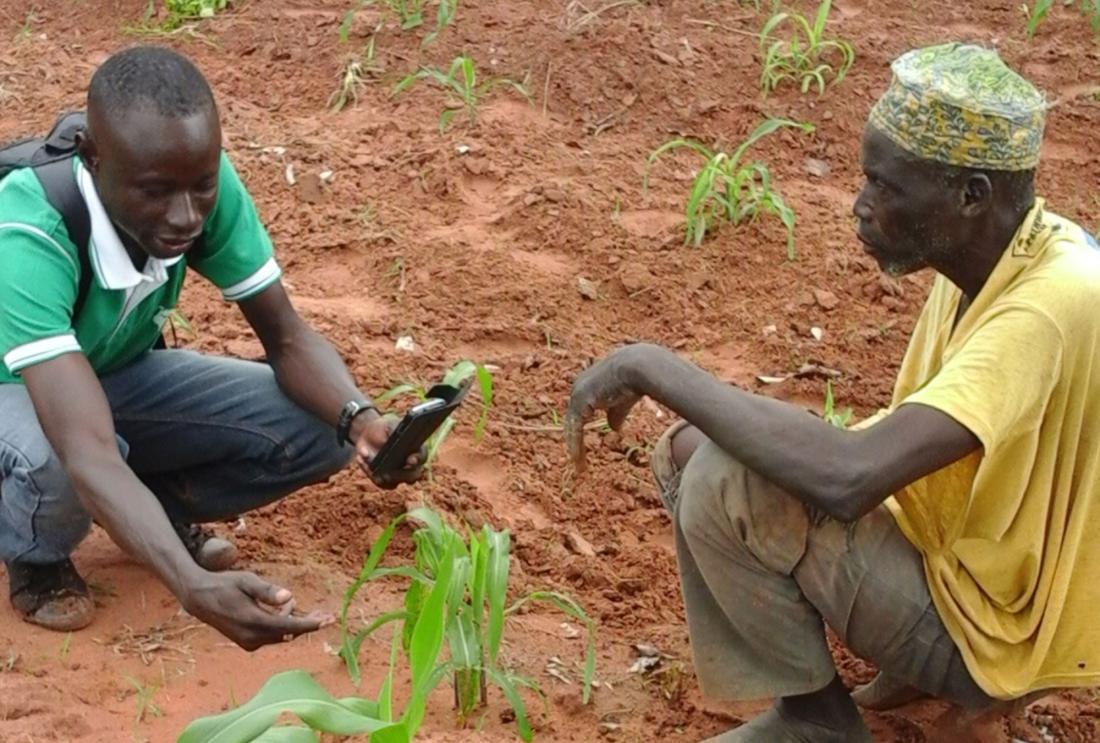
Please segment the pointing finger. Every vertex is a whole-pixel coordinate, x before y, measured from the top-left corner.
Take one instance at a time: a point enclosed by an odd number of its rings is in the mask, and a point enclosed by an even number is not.
[[[563,427],[568,455],[576,473],[581,475],[586,469],[586,451],[584,437],[584,417],[571,406],[566,413]]]

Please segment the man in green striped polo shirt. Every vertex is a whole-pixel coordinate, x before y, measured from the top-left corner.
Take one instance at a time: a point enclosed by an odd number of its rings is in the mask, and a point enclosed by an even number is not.
[[[195,525],[236,516],[331,476],[356,454],[363,468],[388,436],[389,426],[355,384],[335,349],[298,317],[285,292],[270,241],[241,182],[223,150],[216,102],[200,71],[178,53],[155,47],[137,47],[114,55],[97,70],[88,89],[88,126],[78,137],[72,172],[92,225],[88,245],[76,245],[31,168],[15,171],[0,182],[0,554],[8,570],[12,606],[29,622],[66,632],[91,623],[94,605],[69,556],[96,520],[122,548],[149,567],[193,614],[248,650],[315,630],[329,619],[319,614],[291,615],[291,593],[246,572],[228,571],[236,556],[234,547]],[[154,350],[167,314],[176,306],[187,266],[217,286],[226,300],[236,302],[263,344],[269,364],[205,356],[184,350]],[[414,479],[420,473],[412,466],[384,486]],[[80,299],[82,263],[94,273]]]

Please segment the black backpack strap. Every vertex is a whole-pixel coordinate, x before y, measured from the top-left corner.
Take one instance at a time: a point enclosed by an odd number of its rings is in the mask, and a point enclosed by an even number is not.
[[[93,275],[90,258],[91,219],[87,207],[78,187],[71,157],[41,164],[34,169],[49,202],[61,215],[70,239],[76,247],[79,261],[79,274],[77,298],[74,304],[73,315],[74,321],[81,310],[89,292]]]

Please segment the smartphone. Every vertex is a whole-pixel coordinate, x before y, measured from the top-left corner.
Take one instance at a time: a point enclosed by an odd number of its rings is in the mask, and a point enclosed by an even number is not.
[[[470,386],[469,381],[460,387],[437,385],[428,390],[425,400],[410,408],[370,463],[371,472],[377,476],[404,469],[410,456],[418,454],[426,442],[461,404]]]

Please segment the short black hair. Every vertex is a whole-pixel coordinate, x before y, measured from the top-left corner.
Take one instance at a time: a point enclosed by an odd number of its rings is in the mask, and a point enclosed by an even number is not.
[[[150,110],[167,117],[185,117],[215,108],[214,96],[205,78],[190,60],[171,49],[155,46],[136,46],[112,55],[94,73],[88,89],[88,106],[112,117],[137,109]]]

